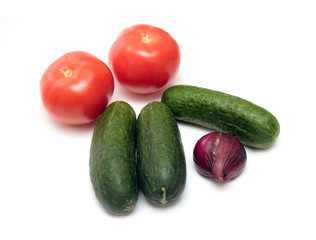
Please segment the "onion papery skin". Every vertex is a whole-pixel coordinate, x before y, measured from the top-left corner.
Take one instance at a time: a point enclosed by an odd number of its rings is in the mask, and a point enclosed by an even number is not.
[[[244,146],[237,137],[226,133],[220,132],[212,132],[201,137],[197,142],[194,148],[193,155],[194,162],[197,170],[201,175],[206,177],[211,178],[218,182],[227,182],[237,177],[241,174],[245,167],[247,159],[246,151]]]

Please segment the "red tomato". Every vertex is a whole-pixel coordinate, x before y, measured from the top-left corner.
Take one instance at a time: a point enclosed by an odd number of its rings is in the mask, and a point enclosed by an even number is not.
[[[111,47],[109,54],[109,64],[116,78],[121,85],[134,93],[145,94],[156,92],[163,88],[171,80],[177,75],[180,63],[180,50],[178,44],[169,33],[159,28],[152,26],[141,24],[127,28],[121,32]]]
[[[44,106],[50,115],[57,120],[63,123],[74,125],[80,125],[89,123],[96,119],[104,110],[113,94],[114,88],[114,81],[112,73],[105,63],[96,57],[86,52],[77,51],[68,53],[62,56],[49,66],[41,78],[40,87],[41,95]]]

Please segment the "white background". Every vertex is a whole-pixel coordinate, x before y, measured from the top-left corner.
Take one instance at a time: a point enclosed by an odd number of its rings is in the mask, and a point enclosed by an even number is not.
[[[305,239],[316,239],[315,226],[316,219],[315,174],[316,165],[315,122],[315,103],[316,55],[316,10],[315,1],[298,0],[232,1],[115,1],[88,1],[90,2],[44,1],[1,1],[0,44],[0,103],[1,117],[0,132],[1,136],[0,163],[0,239],[184,239]],[[39,84],[41,76],[49,64],[66,52],[80,50],[92,53],[106,63],[109,49],[119,32],[125,28],[138,23],[145,23],[163,28],[175,38],[181,49],[181,65],[179,74],[174,83],[189,84],[226,92],[249,100],[267,109],[277,117],[281,126],[281,133],[276,143],[271,148],[264,150],[247,149],[248,161],[243,174],[233,181],[226,184],[217,184],[199,175],[195,170],[192,158],[193,147],[198,139],[208,132],[204,129],[186,124],[179,123],[186,155],[187,169],[187,185],[181,198],[175,205],[165,208],[157,208],[147,202],[141,192],[134,212],[124,217],[111,216],[102,208],[95,198],[89,178],[89,149],[94,125],[78,127],[65,126],[52,120],[44,110],[40,99]],[[161,93],[148,96],[137,96],[127,93],[117,84],[112,101],[121,100],[129,102],[137,114],[149,101],[160,100]]]

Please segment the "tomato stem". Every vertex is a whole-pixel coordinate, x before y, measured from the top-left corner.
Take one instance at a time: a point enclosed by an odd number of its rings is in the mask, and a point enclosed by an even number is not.
[[[142,38],[142,42],[145,43],[149,43],[150,42],[150,38],[149,40],[148,36],[146,36]]]
[[[72,70],[71,69],[67,69],[64,73],[65,77],[71,77],[72,75]]]

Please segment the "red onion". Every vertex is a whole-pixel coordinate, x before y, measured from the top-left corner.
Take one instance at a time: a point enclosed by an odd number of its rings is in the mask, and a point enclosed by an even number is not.
[[[244,168],[246,164],[247,155],[245,149],[243,145],[239,140],[239,139],[229,134],[220,132],[213,132],[206,135],[199,139],[195,146],[193,155],[197,171],[203,176],[211,178],[219,182],[226,182],[240,175]]]

